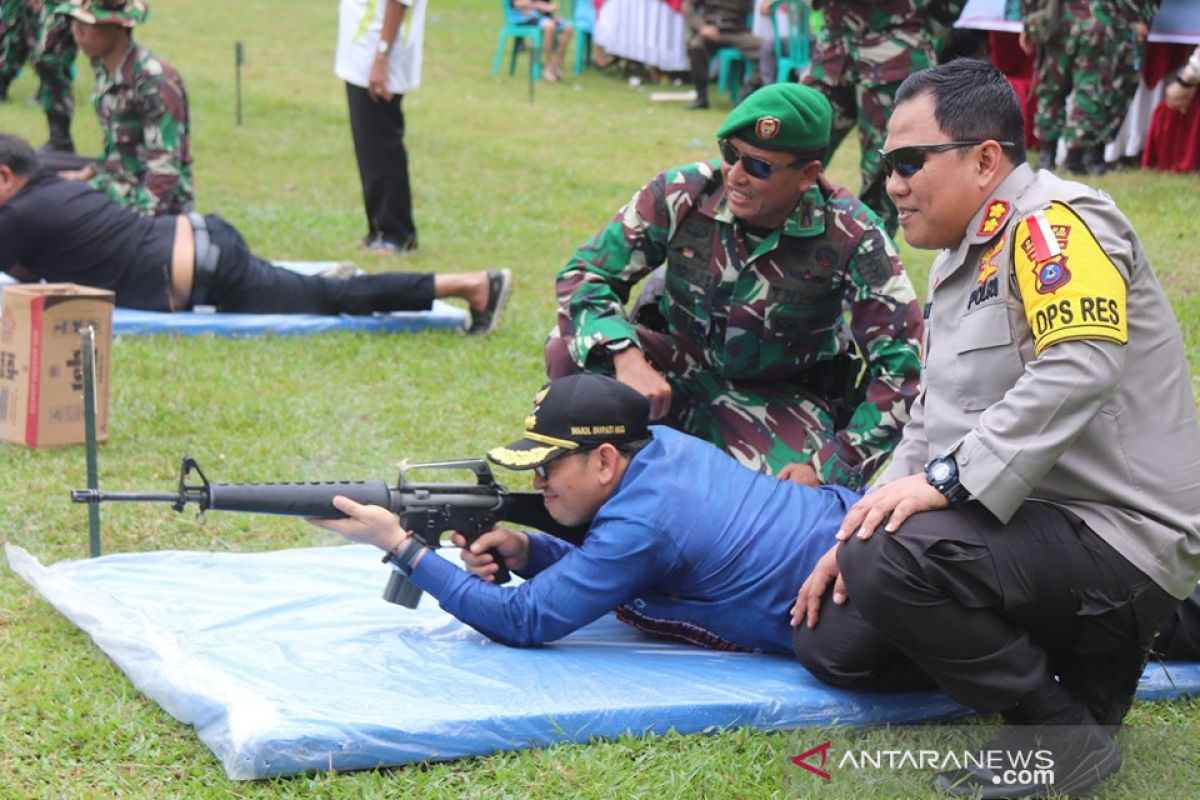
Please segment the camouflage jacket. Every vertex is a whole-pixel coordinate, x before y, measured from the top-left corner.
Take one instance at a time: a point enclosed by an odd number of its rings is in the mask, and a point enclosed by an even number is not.
[[[1106,24],[1123,26],[1133,22],[1143,22],[1148,26],[1152,25],[1162,0],[1066,0],[1062,3],[1060,12],[1066,20],[1089,19],[1093,18]],[[1023,17],[1043,7],[1047,0],[1021,0],[1021,13]]]
[[[814,8],[823,12],[824,26],[818,38],[812,61],[813,78],[834,78],[856,63],[861,82],[867,85],[882,85],[900,82],[910,74],[933,65],[934,59],[932,41],[936,26],[948,26],[956,20],[964,4],[964,0],[826,0],[813,3]]]
[[[856,409],[848,425],[817,453],[813,464],[823,478],[892,450],[919,387],[919,347],[924,325],[915,293],[892,244],[874,214],[854,196],[822,179],[805,194],[788,220],[757,243],[748,239],[727,205],[718,162],[701,162],[664,171],[639,191],[612,221],[574,254],[557,276],[556,291],[561,314],[569,318],[575,334],[570,346],[573,360],[583,368],[593,347],[623,338],[641,344],[624,308],[632,287],[660,264],[672,261],[659,309],[671,334],[693,341],[708,354],[709,368],[727,381],[795,381],[810,367],[843,351],[851,335],[868,364],[867,400]],[[711,242],[693,248],[676,235],[693,214],[711,219]]]
[[[182,79],[174,68],[135,43],[115,73],[110,74],[101,61],[93,62],[96,84],[93,102],[103,133],[104,147],[90,185],[108,194],[115,201],[143,215],[175,214],[190,210],[193,204],[192,158],[190,152],[190,124],[186,92]]]

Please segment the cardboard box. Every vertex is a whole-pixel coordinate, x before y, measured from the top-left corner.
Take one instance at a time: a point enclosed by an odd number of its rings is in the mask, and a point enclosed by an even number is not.
[[[83,387],[82,335],[90,324],[95,327],[97,440],[106,441],[109,403],[109,372],[114,294],[110,291],[69,284],[7,284],[0,295],[0,440],[19,443],[34,448],[85,442]]]

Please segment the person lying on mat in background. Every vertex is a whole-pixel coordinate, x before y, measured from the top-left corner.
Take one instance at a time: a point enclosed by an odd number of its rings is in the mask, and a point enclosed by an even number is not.
[[[549,535],[496,528],[480,537],[461,557],[476,578],[412,540],[389,510],[338,497],[333,504],[350,518],[310,522],[391,553],[394,568],[410,574],[412,582],[438,599],[443,609],[492,639],[514,646],[532,646],[559,639],[615,609],[619,619],[651,635],[716,649],[791,654],[793,640],[787,612],[794,600],[794,587],[832,544],[837,525],[860,495],[841,486],[806,487],[749,470],[714,445],[664,426],[649,425],[650,402],[637,390],[610,377],[582,373],[551,381],[536,394],[523,439],[488,452],[490,461],[513,470],[535,470],[534,487],[543,493],[546,509],[555,520],[569,526],[591,523],[583,544],[577,547]],[[498,566],[487,552],[493,548],[526,582],[512,589],[488,582]]]
[[[429,309],[435,297],[459,297],[467,301],[471,314],[469,334],[486,334],[495,329],[513,285],[510,270],[438,275],[430,273],[395,272],[354,276],[347,279],[302,275],[273,265],[251,253],[240,233],[220,216],[189,214],[140,217],[89,186],[38,171],[38,157],[26,140],[0,132],[0,269],[20,281],[70,282],[115,291],[117,306],[154,311],[183,311],[207,305],[224,312],[265,313],[358,314]]]

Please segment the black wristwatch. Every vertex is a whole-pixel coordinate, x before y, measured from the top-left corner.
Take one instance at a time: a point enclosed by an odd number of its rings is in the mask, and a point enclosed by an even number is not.
[[[927,482],[946,498],[952,507],[957,506],[969,499],[971,494],[959,483],[959,471],[957,463],[953,455],[934,457],[925,465],[924,472]]]
[[[419,552],[427,547],[415,538],[410,537],[402,544],[388,551],[381,559],[382,563],[391,564],[393,568],[406,576],[410,576],[413,569],[413,561]]]

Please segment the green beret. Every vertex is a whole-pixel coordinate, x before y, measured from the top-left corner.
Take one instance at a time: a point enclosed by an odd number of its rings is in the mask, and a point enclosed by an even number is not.
[[[801,84],[788,82],[772,84],[758,89],[733,109],[717,132],[717,138],[737,137],[752,145],[769,150],[808,152],[823,150],[829,145],[832,117],[832,109],[827,99],[817,90]]]

